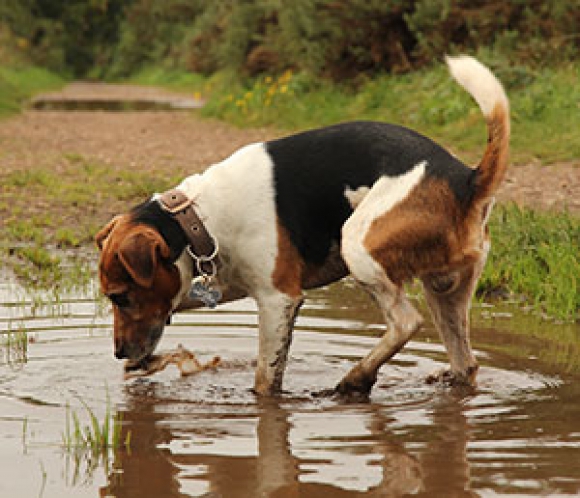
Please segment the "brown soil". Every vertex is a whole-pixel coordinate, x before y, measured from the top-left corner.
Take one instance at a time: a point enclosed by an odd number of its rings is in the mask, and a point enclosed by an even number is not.
[[[22,114],[0,122],[0,175],[16,170],[33,168],[37,165],[52,166],[58,171],[66,156],[77,155],[123,168],[138,169],[145,175],[153,173],[183,176],[204,170],[211,164],[224,158],[242,145],[278,136],[281,132],[270,129],[238,129],[223,123],[200,118],[193,112],[166,111],[150,112],[60,111],[27,111]],[[521,204],[546,209],[567,209],[580,213],[580,160],[546,166],[538,164],[516,165],[512,166],[498,196],[500,201],[512,200]],[[76,85],[65,88],[62,94],[66,97],[103,98],[166,99],[176,95],[165,91],[127,86],[89,85],[85,87]]]
[[[273,132],[259,129],[241,130],[222,123],[198,118],[194,112],[172,111],[146,111],[124,112],[90,111],[29,111],[0,123],[0,172],[29,168],[53,160],[57,162],[65,155],[77,155],[125,168],[138,168],[145,173],[152,170],[174,172],[176,168],[184,174],[190,174],[201,171],[212,163],[225,157],[244,144],[274,136]],[[60,96],[70,99],[103,100],[125,99],[163,101],[175,94],[161,90],[127,85],[84,85],[74,84],[64,89]],[[48,95],[52,99],[60,94],[53,93]]]

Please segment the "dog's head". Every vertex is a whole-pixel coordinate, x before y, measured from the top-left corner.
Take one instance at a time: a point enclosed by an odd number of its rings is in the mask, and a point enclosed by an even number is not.
[[[120,359],[127,358],[135,362],[144,359],[153,352],[162,334],[164,327],[176,305],[182,285],[182,279],[179,270],[174,262],[175,258],[163,236],[151,225],[141,222],[131,213],[115,217],[96,235],[95,240],[100,250],[99,273],[101,291],[112,301],[114,318],[114,342],[115,356]]]

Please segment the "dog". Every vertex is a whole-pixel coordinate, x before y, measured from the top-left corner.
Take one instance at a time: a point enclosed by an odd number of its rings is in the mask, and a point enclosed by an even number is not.
[[[503,87],[489,69],[470,56],[447,57],[450,74],[477,102],[487,122],[488,142],[478,167],[470,168],[433,141],[403,126],[367,121],[346,122],[244,147],[202,173],[185,178],[174,190],[153,197],[125,214],[116,216],[95,237],[100,252],[99,269],[100,287],[113,304],[115,357],[137,364],[151,356],[171,315],[179,310],[226,302],[248,296],[257,301],[259,340],[254,389],[259,396],[280,393],[296,315],[303,301],[303,290],[330,284],[350,274],[381,308],[387,330],[372,350],[353,367],[334,388],[338,394],[368,394],[376,381],[379,368],[402,348],[424,322],[405,294],[404,283],[417,279],[421,281],[432,316],[448,354],[450,367],[439,379],[474,385],[478,364],[469,343],[469,307],[491,245],[487,224],[496,193],[508,166],[510,126],[509,103]]]

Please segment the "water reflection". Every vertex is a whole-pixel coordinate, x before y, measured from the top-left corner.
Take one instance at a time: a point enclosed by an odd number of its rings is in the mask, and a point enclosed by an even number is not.
[[[424,496],[473,497],[480,496],[471,490],[471,472],[467,452],[467,444],[471,437],[472,428],[464,412],[462,401],[458,396],[450,394],[438,397],[430,414],[432,423],[425,450],[421,457],[421,464],[424,469]]]
[[[101,490],[101,496],[129,497],[196,496],[237,498],[310,496],[315,497],[396,497],[411,494],[421,496],[478,496],[469,490],[471,481],[467,450],[471,429],[460,398],[452,393],[443,393],[425,406],[413,406],[409,413],[411,419],[423,415],[430,420],[429,425],[420,424],[410,432],[408,426],[401,433],[398,420],[381,404],[340,405],[329,403],[325,406],[275,400],[263,400],[252,406],[241,406],[231,414],[222,410],[157,399],[155,386],[148,386],[146,390],[129,393],[127,407],[123,414],[127,430],[131,431],[131,451],[117,451],[108,485]],[[213,445],[217,438],[221,443]]]
[[[179,493],[180,486],[177,477],[180,469],[171,461],[169,449],[159,449],[159,445],[170,443],[173,438],[171,429],[162,423],[167,418],[164,414],[156,409],[157,402],[153,390],[137,398],[128,397],[128,409],[121,412],[124,428],[121,439],[125,440],[130,430],[129,446],[120,448],[115,451],[112,469],[108,477],[108,485],[100,490],[100,496],[105,497],[128,498],[138,496],[145,498],[150,498],[169,496],[173,497],[190,496]]]
[[[326,400],[287,397],[236,404],[187,400],[187,393],[179,393],[180,388],[191,389],[190,385],[152,383],[146,382],[131,386],[125,392],[127,401],[123,416],[132,441],[130,451],[118,451],[106,485],[100,495],[118,497],[197,496],[221,498],[272,497],[395,497],[411,495],[426,497],[471,497],[502,493],[526,496],[547,495],[574,496],[580,491],[580,473],[575,456],[580,448],[579,408],[571,408],[574,399],[580,399],[580,387],[567,385],[537,389],[538,383],[530,382],[528,390],[521,377],[519,390],[495,392],[485,389],[470,393],[439,388],[404,400],[405,385],[395,389],[399,393],[380,392],[371,403],[347,404]],[[557,399],[568,411],[554,418],[553,404]],[[498,381],[497,372],[486,371],[488,383]],[[400,402],[390,403],[394,396]]]

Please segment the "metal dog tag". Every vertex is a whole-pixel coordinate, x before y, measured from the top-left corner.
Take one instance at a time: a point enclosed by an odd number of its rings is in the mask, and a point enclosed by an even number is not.
[[[207,306],[212,309],[216,307],[222,297],[222,293],[218,288],[214,288],[212,285],[211,279],[205,276],[199,276],[193,279],[191,287],[189,291],[189,297],[192,299],[196,299],[202,301]]]

